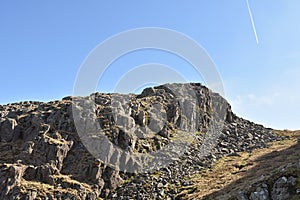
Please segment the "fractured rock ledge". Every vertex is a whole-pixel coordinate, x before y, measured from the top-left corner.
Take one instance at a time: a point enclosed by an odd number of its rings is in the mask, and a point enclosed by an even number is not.
[[[284,139],[284,136],[279,136],[272,130],[238,117],[231,111],[231,107],[224,98],[198,83],[189,84],[168,84],[146,89],[139,95],[129,94],[130,95],[94,93],[87,97],[66,97],[59,101],[54,101],[45,103],[32,101],[0,105],[0,199],[97,199],[101,198],[112,199],[172,199],[179,198],[180,188],[193,184],[184,180],[186,177],[211,167],[211,164],[224,156],[234,155],[238,152],[250,152],[255,149],[266,148],[270,142]],[[148,156],[157,158],[153,167],[143,158]],[[84,142],[88,142],[97,150],[91,150]],[[134,159],[130,155],[144,155]],[[144,166],[149,167],[147,171],[142,171]],[[90,123],[91,119],[98,123]],[[97,141],[102,140],[101,146]],[[275,184],[280,185],[282,181]]]

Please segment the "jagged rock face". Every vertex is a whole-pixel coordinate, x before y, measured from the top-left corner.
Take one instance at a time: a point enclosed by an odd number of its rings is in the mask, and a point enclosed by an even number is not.
[[[0,106],[0,168],[0,199],[33,199],[37,198],[60,199],[96,199],[100,197],[122,199],[134,198],[147,199],[159,198],[158,199],[174,198],[176,193],[176,186],[189,184],[182,181],[184,176],[198,171],[202,168],[221,156],[240,151],[249,151],[253,149],[266,147],[268,142],[278,139],[271,130],[242,119],[233,114],[229,104],[219,95],[199,84],[168,84],[146,89],[139,95],[128,95],[95,93],[88,97],[67,97],[62,100],[45,103],[39,102],[25,102]],[[77,134],[82,129],[88,139],[106,136],[107,146],[106,151],[113,145],[118,146],[120,152],[130,152],[146,154],[162,150],[178,136],[179,132],[185,134],[193,134],[194,141],[189,143],[182,151],[182,156],[161,169],[162,178],[156,181],[150,172],[134,175],[134,181],[128,181],[133,174],[118,171],[120,169],[109,166],[103,161],[108,158],[100,159],[94,156],[84,144],[84,138]],[[119,153],[118,151],[108,152],[110,161]],[[164,186],[169,184],[175,186],[168,191],[164,191]],[[86,102],[91,102],[93,106],[91,110],[85,108]],[[96,125],[88,123],[88,117],[97,121]],[[203,144],[211,147],[208,153],[203,154],[207,149]],[[205,137],[215,132],[218,137]],[[275,188],[273,192],[281,192],[283,196],[285,191],[280,191]],[[83,126],[78,127],[73,123],[76,121]],[[130,161],[126,160],[125,165],[129,165]],[[74,111],[81,111],[74,115]],[[216,142],[216,146],[211,144]]]
[[[3,165],[2,165],[0,171],[0,184],[1,182],[0,191],[1,191],[0,198],[3,199],[11,199],[16,196],[18,195],[18,187],[17,187],[20,183],[22,176],[24,172],[24,166]]]

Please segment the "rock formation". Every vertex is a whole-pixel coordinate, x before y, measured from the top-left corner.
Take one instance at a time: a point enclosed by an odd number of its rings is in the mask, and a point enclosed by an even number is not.
[[[211,167],[211,164],[223,156],[234,155],[238,152],[250,152],[255,149],[268,147],[269,142],[283,140],[285,136],[279,136],[272,130],[238,117],[231,111],[231,107],[224,98],[198,83],[189,84],[168,84],[146,89],[139,95],[130,94],[126,95],[96,93],[86,97],[66,97],[59,101],[54,101],[46,103],[29,101],[4,105],[0,106],[0,199],[97,199],[101,198],[110,199],[172,199],[179,198],[180,188],[194,183],[185,181],[186,177]],[[278,177],[271,190],[263,185],[258,186],[256,191],[247,196],[242,193],[237,194],[236,199],[288,199],[291,194],[296,194],[295,188],[297,176],[292,174],[288,176]]]

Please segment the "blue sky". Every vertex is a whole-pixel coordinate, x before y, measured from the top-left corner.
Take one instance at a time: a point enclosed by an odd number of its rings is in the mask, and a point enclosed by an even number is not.
[[[80,66],[93,48],[106,39],[111,36],[130,29],[145,27],[161,27],[175,30],[187,35],[195,40],[204,47],[215,63],[222,78],[225,89],[226,97],[232,105],[234,110],[238,115],[273,128],[300,129],[300,109],[300,78],[300,0],[249,0],[257,32],[259,43],[256,43],[247,7],[246,0],[238,0],[224,1],[220,0],[160,1],[156,0],[148,1],[62,1],[37,1],[29,0],[27,1],[0,1],[0,62],[1,72],[0,85],[1,89],[0,104],[30,100],[48,101],[61,98],[68,95],[72,95],[74,82]],[[185,77],[187,81],[203,81],[190,70],[191,66],[178,57],[164,52],[152,50],[147,50],[140,52],[134,52],[123,57],[112,64],[111,69],[104,78],[104,83],[99,83],[99,90],[106,91],[112,91],[117,80],[127,71],[141,64],[152,62],[164,64],[170,66]]]

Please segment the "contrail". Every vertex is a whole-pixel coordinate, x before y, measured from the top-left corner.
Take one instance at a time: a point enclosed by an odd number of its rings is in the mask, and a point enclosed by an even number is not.
[[[256,40],[257,45],[259,43],[257,34],[254,22],[252,15],[252,13],[249,5],[249,1],[247,0],[246,0],[247,4],[248,10],[250,17],[252,25],[252,26]]]

